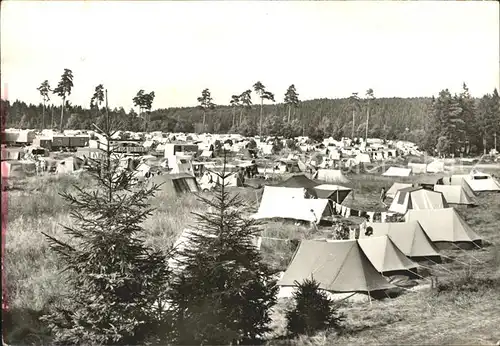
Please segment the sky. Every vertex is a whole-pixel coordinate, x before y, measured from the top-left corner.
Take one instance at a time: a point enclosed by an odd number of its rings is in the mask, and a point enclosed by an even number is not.
[[[368,88],[372,88],[376,97],[412,97],[437,95],[444,88],[459,93],[464,81],[473,96],[481,96],[500,86],[499,6],[496,1],[366,1],[203,1],[127,1],[36,1],[1,1],[1,94],[3,99],[39,103],[41,98],[36,88],[46,79],[55,88],[65,67],[71,69],[74,75],[74,87],[68,101],[88,108],[95,86],[102,83],[108,91],[109,106],[130,109],[133,105],[132,99],[140,88],[156,94],[152,109],[196,105],[202,90],[208,87],[216,104],[228,104],[233,94],[239,94],[260,80],[280,103],[289,84],[295,84],[300,100],[349,97],[354,91],[363,96]],[[50,101],[59,104],[61,99],[53,94]]]

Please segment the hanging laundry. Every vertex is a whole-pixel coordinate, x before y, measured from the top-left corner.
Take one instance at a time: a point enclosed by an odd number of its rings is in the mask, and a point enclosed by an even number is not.
[[[348,207],[346,207],[346,211],[345,216],[347,218],[351,216],[351,209]]]
[[[369,222],[374,222],[374,216],[375,212],[367,212],[367,214],[369,217]]]

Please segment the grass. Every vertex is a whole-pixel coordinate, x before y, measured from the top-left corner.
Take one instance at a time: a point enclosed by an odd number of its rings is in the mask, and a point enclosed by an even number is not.
[[[408,291],[398,298],[364,303],[344,303],[340,309],[347,315],[344,333],[327,332],[311,337],[302,337],[285,343],[302,345],[359,344],[409,344],[493,344],[500,339],[500,288],[500,234],[498,226],[500,218],[500,194],[483,194],[478,197],[479,205],[475,208],[457,207],[459,213],[473,229],[491,244],[487,248],[468,251],[445,250],[444,254],[455,260],[430,268],[431,273],[437,277],[441,290]],[[21,344],[48,343],[46,332],[36,319],[43,309],[66,290],[65,280],[58,260],[50,250],[41,232],[63,237],[59,224],[69,225],[72,221],[68,215],[68,208],[58,192],[71,190],[74,183],[91,188],[92,182],[84,175],[78,178],[69,176],[36,178],[9,181],[10,188],[8,200],[8,228],[5,255],[9,300],[12,311],[5,326],[7,343]],[[205,209],[193,195],[176,196],[162,191],[150,202],[156,209],[153,216],[144,223],[145,237],[150,245],[167,250],[182,230],[195,222],[191,212],[201,212]],[[275,270],[285,270],[295,250],[294,239],[308,239],[325,236],[321,230],[315,234],[307,227],[291,223],[269,222],[263,225],[262,256]],[[355,196],[347,196],[345,204],[364,210],[380,210],[379,193],[382,186],[389,188],[396,179],[366,174],[348,175]],[[284,330],[284,310],[291,302],[283,300],[274,308],[273,335],[278,337]],[[256,210],[262,189],[244,188],[232,188]],[[419,177],[409,177],[402,181],[416,181]],[[274,340],[270,344],[280,344],[286,341]],[[281,241],[269,238],[286,239]]]

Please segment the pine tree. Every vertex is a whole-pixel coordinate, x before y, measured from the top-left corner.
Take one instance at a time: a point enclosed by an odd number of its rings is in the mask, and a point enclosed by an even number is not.
[[[223,345],[239,343],[255,343],[269,330],[270,310],[276,301],[277,286],[269,267],[263,263],[261,257],[252,240],[260,230],[257,220],[243,218],[240,211],[244,205],[239,196],[230,196],[225,185],[225,180],[229,175],[225,173],[225,155],[223,173],[218,175],[221,183],[217,188],[213,198],[198,196],[199,200],[207,206],[208,211],[203,214],[195,214],[196,224],[191,230],[189,246],[175,252],[178,271],[174,271],[174,277],[170,299],[173,303],[174,317],[176,324],[176,333],[175,344],[186,345],[204,344]]]
[[[297,288],[293,294],[295,302],[295,306],[286,312],[287,326],[287,330],[291,336],[306,335],[311,335],[319,331],[332,328],[337,329],[341,328],[341,323],[345,318],[343,314],[338,314],[333,301],[329,299],[325,292],[319,289],[319,283],[312,279],[306,279],[301,283],[295,282]]]
[[[118,170],[119,162],[113,159],[115,150],[107,145],[103,160],[88,160],[93,169],[88,171],[96,180],[97,188],[91,191],[75,186],[77,194],[64,193],[60,195],[71,204],[74,225],[64,227],[64,232],[70,239],[67,243],[45,234],[51,245],[51,249],[57,253],[68,274],[70,293],[59,306],[43,317],[54,335],[54,343],[65,344],[121,345],[130,344],[143,344],[156,338],[155,334],[166,334],[168,315],[164,304],[169,276],[166,257],[161,251],[147,247],[141,237],[142,232],[141,223],[152,214],[152,209],[148,208],[148,199],[153,196],[157,186],[146,189],[136,189],[131,184],[131,173],[124,170]],[[105,130],[99,130],[109,142],[113,134],[108,116]],[[152,340],[158,342],[163,340]]]

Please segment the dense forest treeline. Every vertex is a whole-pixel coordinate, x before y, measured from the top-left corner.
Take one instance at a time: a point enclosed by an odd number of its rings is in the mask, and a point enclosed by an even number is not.
[[[461,93],[453,95],[445,88],[434,98],[376,98],[372,90],[367,91],[366,97],[361,98],[354,94],[350,98],[336,99],[319,99],[300,101],[292,84],[285,95],[285,103],[274,103],[274,94],[264,89],[258,90],[259,81],[254,87],[254,97],[261,100],[252,102],[252,89],[240,95],[233,95],[230,106],[215,105],[208,89],[203,90],[198,107],[177,107],[151,110],[155,92],[146,93],[142,89],[133,100],[139,111],[131,109],[127,112],[122,107],[110,110],[111,118],[119,120],[121,129],[131,131],[238,133],[246,136],[263,135],[293,137],[303,135],[319,140],[331,136],[337,139],[344,137],[365,137],[410,140],[432,153],[436,151],[443,154],[479,154],[494,148],[496,143],[496,134],[500,132],[500,98],[496,89],[492,93],[479,98],[471,97],[465,83]],[[2,108],[6,110],[5,127],[31,128],[93,129],[92,123],[101,124],[104,119],[103,85],[98,85],[89,109],[73,105],[66,99],[63,113],[59,105],[42,103],[38,105],[29,104],[19,101],[10,102],[2,100]],[[263,104],[264,99],[274,104]]]

